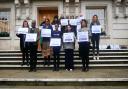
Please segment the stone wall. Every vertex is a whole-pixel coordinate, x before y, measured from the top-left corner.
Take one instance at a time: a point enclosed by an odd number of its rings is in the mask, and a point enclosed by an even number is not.
[[[1,37],[0,40],[0,50],[19,50],[19,38],[17,38],[15,34],[15,30],[22,26],[22,23],[24,19],[27,19],[30,25],[32,19],[38,20],[37,19],[37,11],[38,7],[55,7],[55,5],[58,9],[58,14],[59,16],[64,15],[72,15],[76,16],[80,14],[81,13],[86,17],[86,6],[98,6],[105,7],[106,9],[106,15],[107,27],[106,25],[107,31],[107,35],[101,37],[100,44],[102,45],[106,44],[107,45],[111,44],[128,45],[128,8],[128,4],[127,6],[128,1],[126,0],[105,0],[107,1],[99,0],[64,0],[66,1],[60,0],[55,0],[49,1],[51,0],[46,1],[38,0],[34,1],[36,0],[15,0],[15,2],[0,2],[0,9],[5,8],[10,8],[11,10],[11,19],[10,26],[11,28],[10,33],[10,37],[4,38]],[[74,6],[72,4],[73,2]]]

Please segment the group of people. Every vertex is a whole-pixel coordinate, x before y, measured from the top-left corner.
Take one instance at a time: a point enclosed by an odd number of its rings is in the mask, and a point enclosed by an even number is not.
[[[35,42],[25,42],[26,34],[16,34],[20,39],[20,47],[22,54],[22,66],[25,65],[29,66],[30,64],[30,72],[32,71],[36,71],[37,59],[37,50],[38,42],[40,42],[42,55],[43,57],[44,62],[44,66],[47,65],[49,66],[50,65],[51,55],[53,55],[53,62],[54,68],[53,66],[53,71],[59,71],[60,59],[60,52],[61,48],[63,48],[65,53],[65,69],[68,71],[73,71],[74,69],[74,61],[73,63],[74,57],[75,41],[77,38],[77,33],[80,32],[87,32],[88,34],[88,38],[89,40],[87,41],[78,42],[79,46],[79,55],[82,61],[82,71],[88,71],[89,69],[89,57],[90,41],[91,40],[92,45],[93,57],[94,61],[96,58],[98,61],[99,57],[99,47],[100,33],[92,33],[91,28],[95,25],[100,25],[97,14],[92,17],[92,21],[89,28],[88,29],[88,25],[87,20],[83,19],[82,18],[80,22],[81,28],[78,30],[76,30],[77,27],[70,24],[66,25],[67,26],[62,26],[60,20],[65,18],[60,18],[59,20],[58,16],[55,16],[53,21],[51,24],[50,21],[48,18],[44,17],[42,23],[40,24],[41,28],[41,29],[36,28],[36,21],[32,21],[31,25],[31,29],[29,26],[28,22],[25,20],[23,23],[22,28],[27,28],[29,29],[28,33],[37,33],[37,41]],[[65,42],[63,41],[63,37],[65,33],[73,33],[74,35],[73,39],[75,40],[72,42]],[[52,38],[58,38],[62,39],[61,41],[61,45],[59,46],[50,46],[50,39]],[[46,29],[44,30],[50,29],[51,31],[51,37],[42,37],[41,35],[42,29]],[[52,25],[54,25],[55,26],[54,31]],[[97,51],[96,56],[95,53],[95,48]],[[61,26],[60,31],[59,28],[60,24]],[[29,59],[29,55],[30,53],[30,57]]]

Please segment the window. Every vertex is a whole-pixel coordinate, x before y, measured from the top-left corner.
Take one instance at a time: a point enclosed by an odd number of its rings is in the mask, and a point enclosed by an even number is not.
[[[88,26],[89,26],[92,20],[93,15],[98,15],[99,20],[102,27],[102,31],[101,35],[106,35],[106,19],[105,8],[87,8],[86,11],[86,17],[88,21]]]
[[[70,2],[69,6],[69,10],[70,16],[75,16],[75,4],[74,6],[75,3],[74,2]]]
[[[4,10],[0,10],[0,37],[9,37],[10,35],[10,10],[6,9]]]

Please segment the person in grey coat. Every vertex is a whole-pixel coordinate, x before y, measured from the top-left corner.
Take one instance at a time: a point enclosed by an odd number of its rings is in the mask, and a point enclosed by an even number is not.
[[[74,63],[73,61],[74,57],[73,59],[74,53],[73,55],[74,49],[75,47],[74,42],[63,42],[63,47],[65,51],[65,66],[66,70],[71,71],[74,69]],[[72,30],[71,25],[67,25],[66,28],[65,34],[66,33],[72,33],[75,34],[73,32],[73,28]],[[75,39],[75,35],[74,34],[74,39]]]
[[[89,43],[90,33],[89,35],[90,32],[88,28],[87,27],[87,22],[84,18],[81,22],[81,29],[77,31],[80,32],[87,32],[88,34],[88,41],[84,41],[78,42],[79,46],[79,55],[82,60],[82,66],[83,64],[82,68],[82,71],[89,71],[89,53],[90,41]]]

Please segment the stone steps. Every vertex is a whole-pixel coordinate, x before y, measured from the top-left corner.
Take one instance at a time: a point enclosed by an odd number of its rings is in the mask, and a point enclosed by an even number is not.
[[[103,85],[101,86],[106,85],[113,86],[119,84],[121,85],[119,86],[123,85],[127,85],[128,83],[128,78],[57,78],[59,79],[55,78],[0,78],[0,84],[3,85],[16,85],[14,84],[18,85],[37,86],[41,85],[48,86],[56,86],[60,85],[62,86],[67,85],[65,86],[69,85],[71,86],[75,85],[73,86],[80,85],[78,86],[83,85],[85,85],[83,86],[88,85]]]
[[[99,56],[100,60],[93,60],[92,51],[90,48],[91,53],[90,51],[90,55],[89,57],[90,61],[90,67],[94,68],[96,67],[100,68],[101,67],[115,67],[113,68],[118,67],[116,68],[121,67],[128,67],[128,49],[110,50],[112,49],[100,50],[100,54]],[[9,50],[1,50],[0,53],[0,68],[16,68],[14,67],[18,68],[22,68],[22,66],[20,66],[20,65],[22,61],[22,55],[21,57],[22,53],[18,50],[13,50],[15,51]],[[78,50],[75,50],[74,53],[74,61],[75,67],[81,67],[82,65],[80,57],[79,59],[79,54]],[[43,64],[43,58],[39,50],[38,55],[38,60],[37,67],[40,68],[44,67]],[[64,57],[64,53],[65,55],[64,51],[61,51],[60,54],[60,67],[62,67],[63,69],[65,60]],[[49,67],[53,67],[53,60],[51,57],[51,66]],[[27,67],[26,65],[25,67]]]

